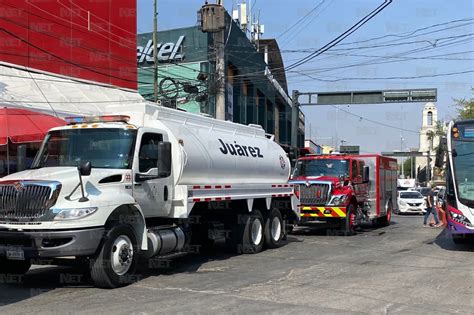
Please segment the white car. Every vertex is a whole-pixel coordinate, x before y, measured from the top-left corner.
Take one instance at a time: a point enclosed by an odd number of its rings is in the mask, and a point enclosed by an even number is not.
[[[398,193],[398,211],[400,214],[407,213],[416,213],[423,214],[426,210],[426,203],[425,199],[421,193],[417,191],[402,191]]]

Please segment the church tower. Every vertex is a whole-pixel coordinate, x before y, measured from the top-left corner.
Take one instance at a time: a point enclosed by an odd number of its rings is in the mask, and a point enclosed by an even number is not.
[[[430,140],[429,134],[432,132],[435,132],[438,119],[437,106],[433,103],[429,102],[424,106],[422,114],[422,125],[420,131],[420,136],[419,151],[425,153],[430,152],[432,160],[431,168],[433,171],[435,153],[434,148],[438,147],[439,141],[439,137],[435,137],[434,139]],[[427,158],[423,157],[418,157],[416,160],[416,165],[417,169],[422,169],[426,166],[427,162]]]

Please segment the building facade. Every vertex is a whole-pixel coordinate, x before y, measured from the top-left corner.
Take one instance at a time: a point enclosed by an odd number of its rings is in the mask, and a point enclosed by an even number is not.
[[[216,99],[221,87],[225,92],[225,119],[236,123],[261,125],[267,133],[274,134],[276,140],[284,147],[289,149],[291,140],[291,120],[292,110],[287,85],[282,58],[276,41],[271,39],[251,42],[237,21],[232,20],[230,16],[226,14],[225,42],[221,44],[215,34],[202,32],[199,26],[189,27],[157,32],[158,81],[159,101],[162,105],[174,107],[187,111],[216,117]],[[137,41],[138,88],[140,94],[150,100],[154,100],[154,66],[152,33],[138,34]],[[216,71],[217,49],[220,44],[224,45],[224,59],[225,69],[223,78]],[[304,114],[299,111],[297,133],[298,147],[304,147]]]
[[[424,107],[422,113],[422,125],[420,131],[420,135],[419,152],[427,153],[427,157],[416,157],[416,168],[418,181],[421,183],[425,183],[433,176],[436,151],[435,151],[440,141],[440,137],[436,135],[436,131],[438,119],[438,114],[436,104],[429,102]],[[430,164],[428,167],[428,156],[430,156]]]

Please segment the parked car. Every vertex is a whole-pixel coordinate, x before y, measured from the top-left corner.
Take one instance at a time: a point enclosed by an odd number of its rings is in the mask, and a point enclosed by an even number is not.
[[[426,211],[426,204],[425,197],[418,191],[402,191],[398,193],[398,214],[411,213],[416,213],[421,214]]]

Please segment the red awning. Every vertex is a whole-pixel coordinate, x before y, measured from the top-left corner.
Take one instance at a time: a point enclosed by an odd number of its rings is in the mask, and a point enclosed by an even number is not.
[[[12,143],[18,143],[39,142],[43,140],[44,136],[49,129],[67,124],[63,120],[50,115],[34,112],[29,110],[3,107],[5,108],[0,108],[0,145],[6,145],[9,138]]]

